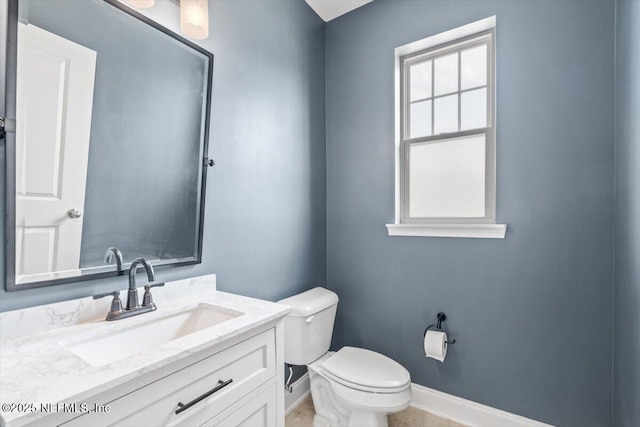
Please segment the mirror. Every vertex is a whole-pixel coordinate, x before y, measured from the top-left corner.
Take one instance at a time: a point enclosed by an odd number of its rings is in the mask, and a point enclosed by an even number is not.
[[[10,0],[17,3],[17,11],[8,20],[16,20],[17,45],[6,50],[17,50],[15,61],[15,109],[16,127],[13,141],[7,138],[7,268],[6,289],[12,291],[121,274],[114,263],[105,264],[105,250],[116,246],[124,256],[124,271],[136,257],[145,257],[155,266],[171,266],[200,263],[201,252],[213,55],[115,0]]]

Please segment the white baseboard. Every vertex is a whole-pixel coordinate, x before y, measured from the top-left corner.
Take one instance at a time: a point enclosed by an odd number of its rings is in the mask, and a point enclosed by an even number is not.
[[[553,426],[478,403],[412,383],[412,399],[411,406],[416,408],[453,421],[472,427],[553,427]]]
[[[285,415],[292,411],[296,407],[310,394],[310,384],[309,375],[310,374],[306,373],[292,384],[293,391],[294,392],[290,393],[285,389]]]
[[[412,400],[410,405],[416,408],[470,427],[554,427],[554,426],[530,419],[468,400],[419,385],[412,382]],[[310,393],[310,385],[308,373],[306,373],[293,384],[293,393],[285,392],[285,415],[297,407]]]

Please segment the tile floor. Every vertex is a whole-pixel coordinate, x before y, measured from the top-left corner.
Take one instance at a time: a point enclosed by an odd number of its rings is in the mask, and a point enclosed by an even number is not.
[[[456,422],[427,413],[411,407],[403,411],[389,416],[389,427],[465,427]],[[285,423],[285,427],[313,427],[314,410],[311,396],[308,396],[303,402],[286,416]]]

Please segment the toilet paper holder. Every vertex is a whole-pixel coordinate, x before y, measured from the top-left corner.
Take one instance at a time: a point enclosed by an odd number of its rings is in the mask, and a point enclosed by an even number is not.
[[[430,329],[435,328],[438,330],[442,330],[442,322],[446,320],[446,316],[444,312],[439,312],[437,315],[437,322],[438,323],[427,326],[427,327],[424,332],[423,336],[426,336],[427,331]],[[456,343],[456,339],[449,339],[450,340],[446,341],[447,345],[451,345]]]

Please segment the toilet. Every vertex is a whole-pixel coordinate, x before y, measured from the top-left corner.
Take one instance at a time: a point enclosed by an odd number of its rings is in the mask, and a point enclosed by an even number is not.
[[[338,301],[338,295],[327,289],[318,287],[279,301],[279,303],[291,306],[292,310],[285,319],[285,362],[292,365],[306,365],[309,370],[311,393],[316,413],[314,420],[314,427],[388,427],[387,414],[398,412],[408,407],[411,399],[411,382],[409,372],[397,362],[381,354],[368,350],[355,347],[344,347],[336,352],[329,352]]]

